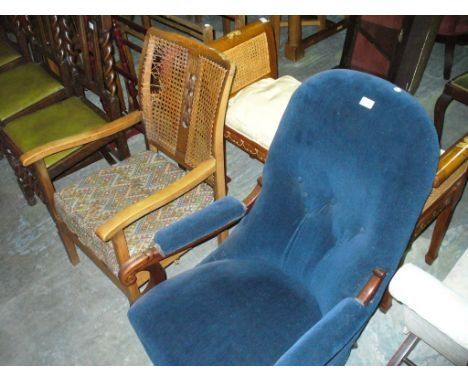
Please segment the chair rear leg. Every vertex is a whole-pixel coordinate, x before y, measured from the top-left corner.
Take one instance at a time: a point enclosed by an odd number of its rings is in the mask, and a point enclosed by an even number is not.
[[[439,249],[447,231],[457,205],[462,196],[464,187],[466,183],[466,174],[464,178],[459,180],[457,185],[453,192],[452,197],[450,202],[447,206],[439,215],[436,220],[434,230],[431,239],[430,246],[426,255],[425,256],[425,260],[428,265],[431,265],[438,256]]]
[[[451,75],[451,71],[453,64],[454,57],[455,43],[454,41],[448,41],[445,43],[444,62],[444,78],[445,80],[449,80]]]
[[[434,122],[437,132],[439,140],[440,143],[441,139],[443,129],[445,113],[448,106],[452,101],[453,99],[450,95],[446,94],[442,94],[438,99],[435,106],[434,113]]]
[[[65,229],[62,222],[56,222],[57,227],[59,235],[63,243],[70,261],[73,265],[77,265],[80,261],[79,255],[78,255],[75,243],[73,241],[69,236]]]

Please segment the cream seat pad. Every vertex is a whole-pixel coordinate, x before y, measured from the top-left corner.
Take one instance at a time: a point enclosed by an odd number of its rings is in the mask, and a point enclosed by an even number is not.
[[[292,95],[301,83],[292,76],[287,75],[276,79],[269,78],[258,81],[244,88],[229,100],[228,108],[226,118],[226,125],[250,139],[266,149],[268,149],[279,125],[281,118]]]

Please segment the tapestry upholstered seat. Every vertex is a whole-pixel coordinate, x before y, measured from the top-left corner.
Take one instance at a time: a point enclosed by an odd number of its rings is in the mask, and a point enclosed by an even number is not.
[[[72,264],[79,262],[76,245],[134,302],[140,294],[139,288],[148,280],[144,276],[139,279],[139,284],[128,288],[119,281],[118,273],[129,260],[150,245],[154,232],[226,195],[223,127],[234,68],[228,60],[212,48],[184,36],[149,28],[145,37],[145,44],[140,58],[138,95],[141,108],[91,131],[52,141],[22,155],[21,159],[23,166],[34,165],[49,208]],[[45,167],[44,158],[86,144],[96,144],[141,123],[144,127],[146,141],[150,151],[135,153],[126,161],[98,171],[84,179],[79,179],[59,192],[55,190]],[[167,262],[165,267],[182,255],[182,251]],[[220,234],[219,241],[226,237]]]
[[[93,251],[102,262],[117,276],[119,266],[111,242],[103,242],[95,233],[96,229],[107,220],[125,208],[164,188],[187,173],[162,154],[151,151],[145,151],[115,165],[101,169],[93,174],[70,185],[54,195],[56,208],[70,231],[78,235],[83,243]],[[213,201],[213,190],[206,183],[202,183],[175,201],[149,214],[129,226],[124,230],[130,257],[140,253],[151,245],[154,236],[154,232],[186,215],[205,207]]]

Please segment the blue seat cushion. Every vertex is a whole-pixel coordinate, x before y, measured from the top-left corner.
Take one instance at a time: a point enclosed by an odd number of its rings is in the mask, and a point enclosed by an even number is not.
[[[136,302],[129,311],[129,318],[142,343],[154,364],[159,365],[273,365],[296,341],[300,337],[322,317],[315,299],[303,286],[278,269],[261,260],[221,260],[200,265],[158,285]]]

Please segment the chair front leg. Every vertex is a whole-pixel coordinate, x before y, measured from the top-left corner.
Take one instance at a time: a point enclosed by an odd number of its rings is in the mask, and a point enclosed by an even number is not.
[[[127,244],[124,233],[123,231],[118,231],[112,238],[112,244],[119,264],[120,270],[130,259],[130,257]],[[140,292],[135,278],[135,282],[130,284],[122,284],[131,305],[135,301],[140,297]]]

